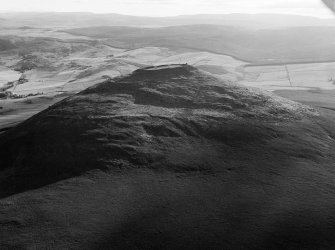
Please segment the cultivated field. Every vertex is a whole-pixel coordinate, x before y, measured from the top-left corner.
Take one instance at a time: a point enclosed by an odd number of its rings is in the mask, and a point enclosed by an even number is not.
[[[244,78],[240,83],[247,86],[257,87],[269,90],[279,90],[283,89],[300,90],[305,90],[318,88],[328,90],[335,89],[335,62],[328,62],[326,63],[293,64],[283,65],[259,66],[249,66],[245,67]]]
[[[2,66],[0,66],[0,88],[4,87],[8,82],[17,80],[18,78],[19,80],[20,75],[19,73],[9,69],[9,68]]]

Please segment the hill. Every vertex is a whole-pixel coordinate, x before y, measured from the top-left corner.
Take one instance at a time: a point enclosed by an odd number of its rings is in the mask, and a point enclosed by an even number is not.
[[[257,64],[265,64],[303,62],[313,62],[335,60],[335,28],[331,27],[299,27],[279,29],[274,29],[252,30],[227,26],[209,25],[190,25],[186,26],[179,26],[159,28],[112,27],[92,27],[64,30],[73,35],[87,36],[99,39],[105,39],[105,42],[112,46],[131,49],[149,46],[156,46],[176,48],[184,48],[229,55],[244,61],[248,61]]]
[[[334,151],[335,147],[334,112],[322,110],[318,112],[313,109],[266,92],[246,88],[216,78],[188,65],[163,65],[138,70],[130,75],[101,83],[56,104],[0,136],[0,155],[2,163],[0,169],[0,215],[0,248],[102,249],[330,249],[334,244],[335,219],[332,209],[335,203],[334,190]]]
[[[136,69],[152,65],[180,63],[187,63],[198,67],[223,78],[235,81],[242,78],[242,67],[245,63],[226,56],[211,53],[178,49],[174,50],[158,47],[146,47],[134,50],[118,49],[107,45],[102,41],[79,39],[70,39],[46,37],[34,37],[34,30],[29,28],[29,37],[17,36],[3,36],[1,39],[12,46],[0,52],[0,86],[0,129],[6,129],[28,118],[47,107],[52,103],[58,102],[60,98],[64,98],[110,78],[131,73]]]

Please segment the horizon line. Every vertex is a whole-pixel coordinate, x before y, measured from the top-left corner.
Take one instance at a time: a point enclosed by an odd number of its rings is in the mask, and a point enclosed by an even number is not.
[[[290,13],[268,12],[262,12],[252,13],[242,12],[220,13],[202,13],[188,14],[170,15],[158,16],[136,15],[127,14],[112,12],[101,12],[79,11],[37,11],[22,11],[4,10],[0,10],[0,14],[25,14],[32,13],[30,14],[36,13],[40,14],[44,13],[65,14],[81,14],[104,15],[117,15],[134,17],[151,18],[170,18],[186,16],[215,16],[238,15],[274,15],[305,17],[313,18],[318,19],[335,19],[335,16],[333,17],[330,15],[326,17],[316,16],[306,14]]]

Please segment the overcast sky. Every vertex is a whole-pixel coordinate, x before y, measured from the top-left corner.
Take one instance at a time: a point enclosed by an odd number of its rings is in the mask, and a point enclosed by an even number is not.
[[[169,16],[189,14],[196,14],[203,13],[210,14],[233,13],[278,13],[308,15],[322,17],[332,17],[330,11],[326,9],[320,0],[0,0],[0,11],[48,11],[71,12],[115,13],[146,16]]]

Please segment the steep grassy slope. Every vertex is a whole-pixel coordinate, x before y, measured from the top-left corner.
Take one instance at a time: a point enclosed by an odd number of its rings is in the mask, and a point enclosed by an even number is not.
[[[138,70],[129,76],[108,81],[88,89],[53,106],[13,129],[0,136],[1,177],[0,182],[1,189],[0,216],[1,247],[42,248],[105,249],[328,249],[334,245],[335,219],[332,210],[335,204],[334,165],[335,134],[333,116],[319,114],[309,107],[266,93],[241,87],[215,78],[187,65],[170,65]]]
[[[257,31],[227,26],[209,25],[191,25],[187,26],[180,26],[160,28],[99,27],[94,27],[74,29],[65,31],[71,34],[100,38],[109,38],[108,44],[125,48],[136,48],[146,46],[156,46],[186,48],[204,51],[208,51],[230,55],[246,61],[250,61],[254,63],[307,62],[314,61],[335,60],[334,54],[335,30],[333,27],[299,27],[283,29],[266,29]]]

